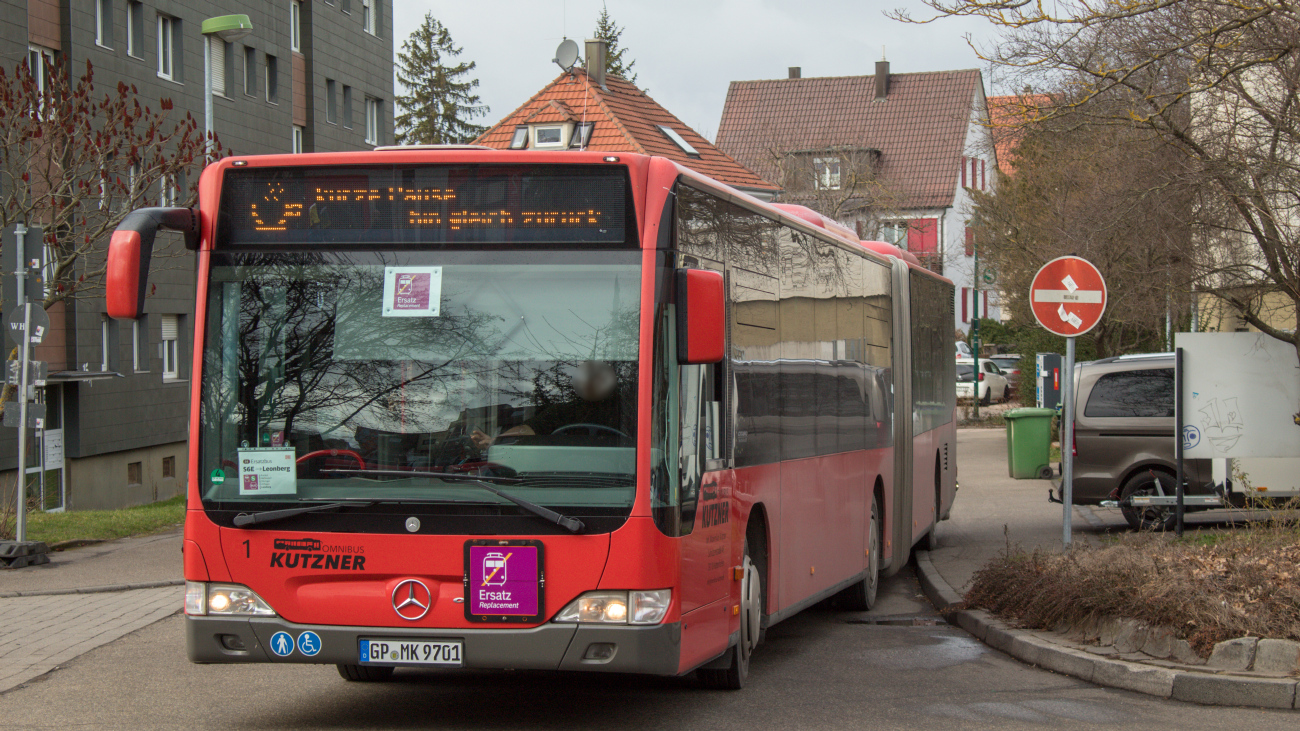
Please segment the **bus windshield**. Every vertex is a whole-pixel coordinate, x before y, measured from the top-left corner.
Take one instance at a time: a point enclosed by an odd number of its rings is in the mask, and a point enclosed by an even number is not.
[[[325,500],[409,500],[431,504],[505,503],[504,499],[465,483],[465,476],[492,479],[497,488],[539,504],[559,508],[630,509],[634,492],[640,263],[637,252],[517,251],[241,253],[211,253],[200,404],[201,489],[205,502],[238,503],[239,508]]]

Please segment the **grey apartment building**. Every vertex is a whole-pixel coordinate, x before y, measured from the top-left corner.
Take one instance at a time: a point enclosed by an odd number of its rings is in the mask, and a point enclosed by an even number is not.
[[[137,87],[142,104],[170,97],[181,119],[187,111],[203,123],[205,87],[203,20],[229,14],[248,14],[253,33],[233,43],[212,39],[213,129],[226,149],[235,155],[356,150],[392,143],[393,55],[392,0],[0,0],[0,54],[9,74],[25,58],[43,55],[65,58],[76,73],[93,63],[96,89],[112,88],[122,81]],[[51,331],[34,356],[48,363],[50,375],[39,395],[47,410],[43,428],[29,450],[27,483],[48,508],[89,509],[120,507],[163,499],[182,492],[186,484],[195,284],[192,254],[157,262],[144,318],[127,324],[106,318],[102,297],[61,304],[50,309]],[[12,487],[17,464],[16,429],[0,429],[0,466],[6,487]],[[13,253],[3,251],[5,271],[13,269]],[[197,185],[197,173],[179,186]]]

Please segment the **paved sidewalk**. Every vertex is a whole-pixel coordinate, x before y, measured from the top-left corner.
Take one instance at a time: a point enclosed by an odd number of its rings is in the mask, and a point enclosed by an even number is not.
[[[0,693],[44,674],[82,654],[180,611],[183,600],[183,587],[164,585],[182,580],[181,534],[179,530],[168,533],[114,541],[56,553],[49,564],[0,572]],[[155,588],[127,588],[141,583]]]
[[[161,588],[79,595],[61,595],[12,598],[0,600],[0,627],[4,628],[0,638],[0,692],[6,691],[50,671],[82,654],[173,614],[181,609],[184,591],[182,587]]]

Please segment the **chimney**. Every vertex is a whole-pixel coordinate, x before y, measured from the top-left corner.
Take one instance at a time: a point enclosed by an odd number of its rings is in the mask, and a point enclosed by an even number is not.
[[[801,78],[801,67],[795,66],[788,68],[789,79],[797,79]]]
[[[606,60],[608,49],[607,41],[600,39],[586,39],[585,44],[585,65],[588,77],[602,88],[608,90],[605,83],[606,77]]]
[[[883,60],[875,63],[875,100],[885,100],[889,84],[890,69],[890,65],[888,61]]]

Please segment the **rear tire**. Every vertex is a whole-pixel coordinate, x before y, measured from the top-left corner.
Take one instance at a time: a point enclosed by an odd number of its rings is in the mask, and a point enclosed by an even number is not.
[[[874,499],[873,501],[868,539],[868,558],[867,575],[860,581],[844,590],[838,595],[843,607],[850,611],[869,611],[876,605],[879,582],[880,564],[880,523]]]
[[[980,404],[984,406],[990,405],[991,401],[991,385],[985,391],[982,398],[980,400]]]
[[[365,666],[353,664],[336,664],[339,675],[350,682],[383,682],[391,679],[394,671],[393,667],[371,666]]]
[[[1172,506],[1150,507],[1122,507],[1121,512],[1132,529],[1136,531],[1149,531],[1172,530],[1176,528],[1176,512]],[[1173,493],[1175,480],[1163,473],[1147,470],[1134,475],[1125,484],[1120,494],[1121,501],[1136,495],[1168,495]]]
[[[700,669],[695,672],[700,682],[705,688],[735,690],[743,688],[747,679],[750,659],[761,635],[762,605],[762,578],[756,566],[751,560],[748,539],[744,546],[742,564],[744,571],[741,589],[740,637],[738,643],[727,650],[730,656],[730,666],[725,669]]]

